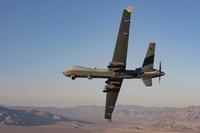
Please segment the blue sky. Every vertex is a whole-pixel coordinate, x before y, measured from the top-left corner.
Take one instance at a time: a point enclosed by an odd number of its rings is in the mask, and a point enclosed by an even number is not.
[[[64,107],[88,104],[104,105],[105,101],[105,96],[102,92],[105,84],[103,79],[95,79],[90,81],[86,79],[79,79],[72,81],[61,74],[64,69],[72,65],[81,65],[85,66],[105,68],[111,60],[115,44],[122,12],[122,10],[128,6],[133,6],[135,10],[132,16],[127,65],[127,69],[134,69],[141,66],[149,42],[157,42],[155,62],[155,68],[158,68],[158,64],[161,59],[166,76],[162,78],[160,87],[156,78],[153,82],[154,86],[150,88],[145,88],[141,80],[126,80],[123,84],[117,103],[118,104],[131,104],[153,106],[176,106],[199,105],[200,97],[199,77],[200,73],[200,51],[200,37],[200,14],[199,1],[179,0],[111,0],[103,0],[99,1],[87,0],[84,1],[76,0],[1,0],[0,2],[0,74],[0,104],[19,105],[52,106]]]

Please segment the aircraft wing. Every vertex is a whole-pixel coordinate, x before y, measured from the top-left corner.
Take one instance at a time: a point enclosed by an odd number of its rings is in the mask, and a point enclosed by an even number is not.
[[[130,23],[132,8],[127,8],[123,10],[123,12],[122,16],[119,30],[116,44],[112,60],[108,66],[108,69],[112,71],[122,71],[126,69],[126,63],[128,46],[129,32],[130,27]],[[105,88],[106,96],[106,100],[105,115],[105,119],[111,120],[112,119],[112,115],[117,99],[122,83],[123,79],[113,78],[109,78],[106,82],[107,84]]]
[[[150,78],[142,78],[142,80],[146,87],[152,86],[152,79]]]
[[[105,87],[107,93],[106,98],[105,114],[105,119],[107,119],[111,121],[112,117],[113,109],[114,111],[115,104],[117,100],[118,95],[122,84],[123,79],[110,79],[112,78],[109,79],[106,81],[107,85]]]
[[[124,9],[123,12],[122,16],[119,30],[116,44],[113,56],[112,61],[109,65],[108,68],[119,68],[121,70],[125,70],[126,65],[127,53],[128,46],[129,32],[130,26],[131,12],[132,12],[130,8],[126,8],[128,9]]]

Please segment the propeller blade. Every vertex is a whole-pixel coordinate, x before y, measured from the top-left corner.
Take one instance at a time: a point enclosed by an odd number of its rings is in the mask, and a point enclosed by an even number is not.
[[[161,73],[162,68],[161,67],[161,60],[159,66],[159,70]]]
[[[159,76],[159,86],[161,81],[161,76]]]

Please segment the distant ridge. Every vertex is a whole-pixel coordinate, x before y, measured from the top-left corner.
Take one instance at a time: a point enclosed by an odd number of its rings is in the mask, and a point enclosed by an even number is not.
[[[179,108],[171,107],[148,107],[132,105],[118,105],[115,109],[113,123],[127,123],[132,124],[138,126],[142,128],[157,128],[167,130],[192,131],[200,132],[200,106],[191,106]],[[79,120],[78,122],[86,123],[90,124],[92,123],[87,121],[91,121],[94,122],[91,124],[100,123],[98,122],[107,124],[107,121],[104,120],[102,116],[104,115],[104,106],[88,105],[83,105],[75,107],[67,108],[45,107],[34,107],[12,106],[6,106],[13,109],[17,112],[18,111],[14,109],[20,109],[23,113],[33,114],[34,117],[43,120],[44,124],[53,123],[60,120],[53,121],[53,114],[62,114],[60,121],[64,120],[67,121]],[[9,124],[9,120],[10,120],[8,116],[6,124]],[[2,120],[2,114],[0,114],[0,120]],[[27,111],[27,108],[31,108],[32,110]],[[30,125],[27,121],[25,125]],[[36,125],[39,123],[31,123]],[[1,106],[0,111],[1,113],[2,108]],[[5,122],[5,116],[4,118],[4,124]],[[21,118],[27,118],[26,116]],[[44,123],[48,120],[48,123]],[[40,112],[45,112],[44,114]],[[10,114],[15,114],[14,112]],[[53,113],[46,113],[51,112]],[[37,115],[42,114],[44,115]]]
[[[90,122],[83,121],[79,120],[75,120],[65,117],[61,116],[63,115],[59,115],[56,113],[52,113],[45,111],[39,111],[36,109],[28,107],[29,108],[23,107],[23,109],[13,109],[12,107],[8,108],[8,106],[6,107],[0,106],[0,124],[22,126],[36,126],[53,124],[59,122],[72,122],[85,123],[90,124]]]

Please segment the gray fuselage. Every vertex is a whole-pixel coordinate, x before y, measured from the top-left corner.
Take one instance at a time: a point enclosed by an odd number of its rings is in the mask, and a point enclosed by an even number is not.
[[[90,79],[95,78],[114,78],[127,79],[131,79],[148,78],[153,78],[158,77],[163,75],[164,73],[159,71],[155,69],[153,71],[147,72],[143,72],[142,69],[130,70],[118,71],[114,71],[107,69],[91,68],[80,66],[72,66],[64,71],[63,74],[68,77],[71,77],[72,79],[79,78],[86,78]]]

